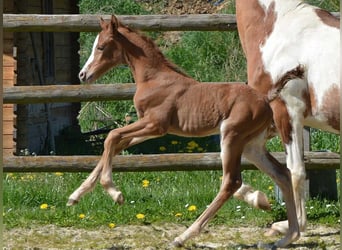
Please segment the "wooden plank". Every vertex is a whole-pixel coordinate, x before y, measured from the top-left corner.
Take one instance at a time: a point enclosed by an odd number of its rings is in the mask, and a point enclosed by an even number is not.
[[[12,55],[4,54],[3,57],[3,67],[15,67],[16,63],[16,61],[13,57]]]
[[[13,87],[15,83],[15,80],[11,79],[3,79],[3,85],[4,89],[6,87]],[[17,77],[13,78],[16,79],[16,78]]]
[[[3,157],[10,156],[14,156],[15,150],[14,148],[10,149],[4,148],[2,149],[3,153]]]
[[[6,104],[7,106],[8,107],[3,106],[3,121],[12,121],[13,124],[14,110],[14,109],[13,105]]]
[[[3,121],[3,135],[9,135],[13,136],[14,129],[13,124],[13,119],[12,117],[12,121]]]
[[[229,14],[194,14],[192,15],[119,15],[117,16],[122,23],[132,28],[140,30],[156,31],[187,30],[202,30],[200,31],[219,30],[225,31],[232,30],[236,30],[236,24],[235,15]],[[75,32],[95,32],[100,30],[99,21],[101,16],[108,21],[111,16],[109,15],[43,15],[21,14],[3,14],[3,27],[4,31],[19,32]]]
[[[9,80],[14,79],[15,72],[14,71],[14,67],[3,67],[3,79]]]
[[[76,85],[56,85],[34,86],[25,86],[5,87],[3,91],[3,103],[9,103],[23,104],[30,103],[45,103],[68,102],[95,101],[122,100],[131,100],[135,93],[136,87],[134,83],[100,84]],[[238,82],[228,82],[225,84],[236,83]]]
[[[12,147],[16,144],[15,143],[13,139],[13,134],[7,134],[3,135],[3,148],[12,149],[14,148]]]
[[[195,153],[193,154],[165,154],[143,155],[116,156],[113,162],[113,171],[116,172],[167,171],[183,171],[206,170],[221,170],[221,162],[219,153]],[[5,157],[3,162],[4,166],[3,168],[4,172],[89,172],[93,170],[101,156],[25,156],[16,156],[14,157]],[[339,154],[322,152],[305,152],[305,164],[307,169],[338,169],[340,166],[340,158]],[[282,152],[271,153],[280,163],[285,164],[285,154]],[[244,158],[241,162],[243,170],[257,169]]]
[[[119,15],[117,16],[123,24],[135,29],[150,31],[184,31],[189,30],[196,31],[211,31],[215,30],[220,31],[231,31],[237,29],[235,14],[190,14],[188,15]],[[22,32],[95,32],[100,30],[99,21],[100,17],[109,20],[111,15],[44,15],[22,14],[3,14],[3,31]],[[339,17],[341,13],[335,12],[331,14]]]

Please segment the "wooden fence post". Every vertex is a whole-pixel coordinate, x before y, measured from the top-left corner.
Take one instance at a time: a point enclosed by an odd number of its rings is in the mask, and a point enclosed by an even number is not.
[[[321,169],[320,171],[314,170],[306,170],[307,178],[307,191],[309,192],[306,194],[312,198],[317,198],[337,201],[338,199],[337,189],[336,176],[336,170],[330,169]],[[305,128],[306,133],[307,135],[304,134],[304,151],[311,151],[310,136],[310,128]]]
[[[305,193],[305,199],[312,198],[317,198],[337,201],[338,199],[336,179],[336,169],[322,169],[318,170],[312,169],[308,169],[310,170],[306,170]],[[311,152],[310,127],[304,127],[303,132],[303,146],[304,152]],[[275,185],[275,195],[277,203],[283,203],[283,198],[282,193],[277,185]]]

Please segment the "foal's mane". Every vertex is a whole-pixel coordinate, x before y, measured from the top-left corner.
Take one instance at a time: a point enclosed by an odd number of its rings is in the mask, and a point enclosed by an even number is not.
[[[125,28],[129,33],[132,33],[136,35],[152,50],[156,52],[159,58],[161,58],[163,62],[167,67],[176,72],[186,77],[191,77],[188,75],[181,69],[175,64],[173,63],[165,57],[165,56],[161,51],[160,49],[155,43],[152,39],[138,31],[130,28],[121,24],[120,26],[121,28]],[[125,34],[120,33],[123,35]]]

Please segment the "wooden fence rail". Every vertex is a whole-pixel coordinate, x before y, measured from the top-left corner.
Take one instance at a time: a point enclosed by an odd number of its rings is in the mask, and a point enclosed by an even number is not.
[[[221,162],[219,153],[189,153],[187,154],[164,154],[142,155],[116,156],[113,160],[113,171],[116,172],[167,171],[183,171],[206,170],[221,170]],[[6,172],[90,172],[95,167],[101,156],[8,156],[3,159],[4,166],[2,171]],[[306,169],[310,170],[317,169],[336,169],[340,167],[340,159],[339,154],[323,152],[305,152],[304,156]],[[243,170],[252,170],[257,168],[249,162],[246,159],[242,158],[241,162]],[[285,153],[281,152],[271,153],[280,163],[285,164]]]
[[[207,31],[219,30],[221,31],[236,30],[236,22],[235,15],[229,14],[193,14],[191,15],[118,15],[119,20],[124,24],[135,29],[147,31],[184,31],[188,30]],[[45,32],[94,32],[100,30],[99,21],[100,17],[106,19],[110,19],[110,15],[43,15],[21,14],[3,14],[3,30],[6,32],[26,32],[30,31]]]
[[[232,31],[237,29],[235,14],[189,14],[187,15],[118,15],[118,17],[123,24],[135,29],[147,31]],[[110,15],[48,15],[26,14],[3,14],[3,31],[7,32],[88,32],[100,31],[99,18],[110,19]],[[333,15],[340,17],[340,13],[334,11]]]
[[[5,87],[3,90],[3,103],[22,104],[66,102],[98,101],[128,100],[132,100],[136,89],[135,83],[117,83],[115,84],[98,84],[76,85],[48,85],[40,86],[36,85],[32,86],[23,86]],[[232,83],[238,83],[236,82],[227,82],[227,84]],[[217,82],[209,82],[212,84]]]
[[[3,89],[3,102],[20,104],[50,102],[73,102],[107,100],[131,100],[135,92],[135,84],[113,84],[107,85],[97,84],[95,85],[64,85],[42,86],[17,86]],[[184,31],[188,30],[207,31],[229,31],[236,30],[236,22],[235,15],[224,14],[212,15],[202,15],[140,15],[118,16],[124,24],[136,29],[148,31]],[[117,156],[114,160],[114,171],[171,171],[214,170],[222,169],[219,153],[204,153],[202,154],[168,154]],[[99,23],[100,16],[108,20],[110,15],[45,15],[23,14],[3,14],[3,32],[95,32],[100,30]],[[88,172],[92,170],[101,156],[6,156],[3,160],[3,172]],[[337,153],[315,152],[305,152],[305,164],[307,169],[336,169],[340,167],[340,157]],[[242,158],[242,169],[256,169],[253,165]],[[283,164],[285,164],[285,153],[272,153]],[[332,13],[339,17],[339,13]]]

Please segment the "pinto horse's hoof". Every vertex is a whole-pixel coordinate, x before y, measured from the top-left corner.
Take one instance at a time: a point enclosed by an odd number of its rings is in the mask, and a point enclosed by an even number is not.
[[[66,205],[68,206],[72,206],[77,204],[78,202],[78,201],[73,199],[69,199]]]

